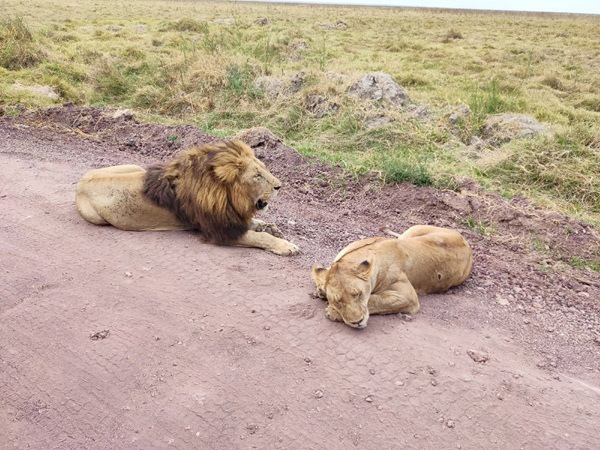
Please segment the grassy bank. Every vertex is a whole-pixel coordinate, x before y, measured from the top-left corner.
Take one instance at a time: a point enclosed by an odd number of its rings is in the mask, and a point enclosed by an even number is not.
[[[447,187],[455,176],[469,176],[508,197],[519,194],[596,224],[600,222],[600,42],[597,32],[600,22],[598,17],[439,11],[407,9],[177,1],[139,1],[1,0],[0,5],[0,106],[23,104],[31,108],[66,103],[131,107],[147,120],[191,123],[221,136],[255,125],[267,126],[299,151],[342,164],[355,174],[377,169],[386,182],[403,181]],[[553,129],[553,135],[520,140],[478,152],[467,146],[480,135],[487,116],[505,112],[529,114]],[[415,105],[425,105],[429,115],[423,118],[381,102],[363,101],[347,94],[348,86],[368,72],[388,72],[406,89]],[[254,83],[258,77],[269,76],[288,81],[301,70],[306,74],[299,90],[273,97]],[[447,119],[460,104],[469,105],[472,114],[454,125]],[[50,86],[57,95],[54,99],[22,89],[32,85]],[[326,115],[315,113],[314,98],[325,98]],[[389,123],[371,128],[374,119],[384,114]]]

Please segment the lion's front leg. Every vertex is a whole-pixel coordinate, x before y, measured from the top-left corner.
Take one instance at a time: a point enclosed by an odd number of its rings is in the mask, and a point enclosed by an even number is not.
[[[283,234],[274,223],[267,223],[259,219],[253,218],[250,225],[249,229],[258,232],[265,232],[279,238],[283,238],[284,236]]]
[[[297,254],[299,250],[297,246],[290,242],[272,235],[266,232],[259,232],[252,230],[248,230],[244,235],[235,242],[235,245],[247,247],[251,247],[262,248],[278,255],[287,256]]]
[[[413,287],[407,279],[396,282],[383,292],[371,295],[368,302],[368,309],[370,314],[394,314],[398,313],[415,314],[419,311],[420,307],[418,296]]]

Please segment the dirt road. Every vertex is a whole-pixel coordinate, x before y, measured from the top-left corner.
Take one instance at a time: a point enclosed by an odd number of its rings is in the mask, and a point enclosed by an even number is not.
[[[408,202],[396,204],[403,214],[376,210],[379,206],[363,202],[370,190],[348,186],[341,196],[333,187],[307,178],[315,166],[277,163],[279,153],[258,152],[286,185],[267,213],[304,252],[296,258],[282,258],[259,250],[211,246],[188,232],[148,233],[125,232],[84,222],[74,210],[74,183],[88,168],[124,162],[145,164],[156,160],[156,155],[124,151],[105,138],[93,140],[4,118],[0,128],[0,448],[91,449],[209,448],[213,449],[460,448],[464,449],[499,448],[600,448],[600,347],[596,341],[600,312],[596,273],[577,273],[586,283],[572,282],[571,273],[525,280],[533,272],[527,252],[512,251],[504,239],[487,239],[466,228],[461,229],[474,246],[477,266],[470,280],[447,294],[422,298],[422,311],[410,321],[397,316],[372,317],[366,330],[358,331],[325,318],[323,302],[311,296],[310,265],[316,261],[327,263],[344,244],[361,235],[376,235],[379,226],[389,223],[399,231],[421,218],[422,210]],[[445,210],[430,208],[432,223],[452,225],[455,216],[442,217]],[[412,197],[413,187],[395,186],[392,201]],[[489,360],[480,364],[469,356],[468,350],[487,353]]]

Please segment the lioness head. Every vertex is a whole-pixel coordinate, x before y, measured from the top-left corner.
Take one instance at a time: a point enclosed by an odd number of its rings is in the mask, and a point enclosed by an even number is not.
[[[312,277],[317,287],[317,296],[328,300],[329,306],[334,314],[328,314],[330,319],[336,320],[335,313],[348,325],[355,328],[365,328],[369,319],[368,302],[372,290],[369,280],[373,265],[372,261],[366,259],[357,265],[349,261],[340,260],[334,263],[332,267],[328,269],[317,266],[313,267]]]

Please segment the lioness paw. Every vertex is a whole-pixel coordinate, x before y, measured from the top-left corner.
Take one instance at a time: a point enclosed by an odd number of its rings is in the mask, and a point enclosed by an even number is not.
[[[326,315],[330,320],[335,321],[343,321],[342,316],[338,313],[339,312],[330,306],[332,305],[328,305],[326,309]]]

